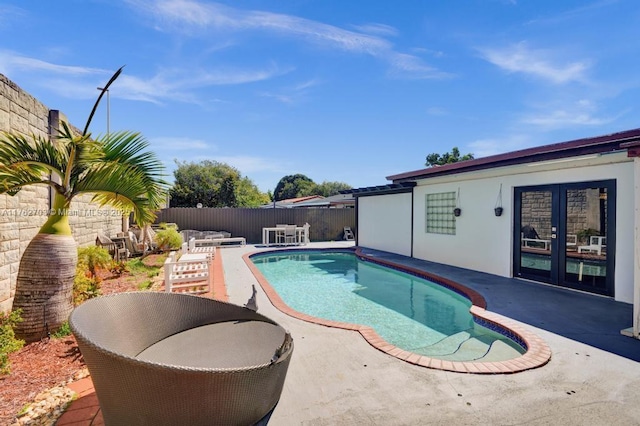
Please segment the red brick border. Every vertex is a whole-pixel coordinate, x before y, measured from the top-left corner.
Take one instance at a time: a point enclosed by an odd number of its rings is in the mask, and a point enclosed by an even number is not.
[[[399,359],[418,366],[462,373],[485,374],[506,374],[524,371],[540,367],[548,363],[551,358],[551,351],[547,344],[539,337],[525,329],[515,321],[495,313],[486,310],[486,302],[480,294],[458,283],[415,268],[410,268],[388,261],[370,258],[357,249],[355,254],[362,258],[384,264],[393,268],[426,278],[452,288],[468,297],[472,303],[470,310],[471,314],[485,321],[496,325],[516,335],[525,343],[527,350],[522,356],[514,359],[497,362],[478,362],[474,361],[466,362],[441,360],[406,351],[387,342],[378,335],[372,327],[327,320],[315,317],[297,311],[288,307],[250,259],[253,254],[266,253],[263,251],[244,254],[243,259],[274,306],[284,313],[298,319],[325,326],[357,331],[364,337],[367,342],[377,349]]]

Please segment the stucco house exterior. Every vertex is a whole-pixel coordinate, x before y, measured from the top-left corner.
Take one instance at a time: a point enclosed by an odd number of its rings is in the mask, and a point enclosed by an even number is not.
[[[553,144],[446,165],[401,173],[387,177],[391,184],[349,190],[356,197],[357,245],[507,277],[521,278],[596,294],[634,305],[633,328],[622,332],[638,337],[640,300],[640,129]]]

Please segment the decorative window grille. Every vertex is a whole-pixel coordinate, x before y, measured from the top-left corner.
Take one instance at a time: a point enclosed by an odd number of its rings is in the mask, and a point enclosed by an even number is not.
[[[456,192],[445,192],[443,193],[426,194],[425,203],[426,218],[425,219],[425,232],[430,233],[456,235],[455,218],[453,211],[456,206]]]

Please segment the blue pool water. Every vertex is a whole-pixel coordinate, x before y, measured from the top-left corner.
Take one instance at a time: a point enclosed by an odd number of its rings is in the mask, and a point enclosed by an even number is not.
[[[474,322],[469,310],[471,303],[468,299],[444,287],[421,278],[362,260],[352,253],[313,251],[265,254],[251,256],[252,261],[288,306],[300,312],[316,317],[336,321],[370,326],[386,341],[407,351],[443,359],[462,360],[480,359],[488,354],[496,341],[501,342],[500,348],[493,350],[492,360],[513,358],[524,352],[523,348],[501,334],[488,329]]]

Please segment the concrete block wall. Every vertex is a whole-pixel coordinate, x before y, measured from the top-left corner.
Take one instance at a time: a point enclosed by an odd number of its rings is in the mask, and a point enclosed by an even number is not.
[[[601,217],[600,207],[601,203],[599,189],[589,189],[569,190],[567,193],[567,228],[566,233],[575,235],[588,228],[594,228],[602,234],[605,231],[600,229]],[[523,225],[529,224],[533,226],[543,239],[549,239],[551,226],[551,193],[547,191],[533,191],[523,193],[522,200],[522,211]]]
[[[26,247],[46,220],[50,206],[50,189],[44,185],[24,188],[16,196],[0,195],[0,311],[8,311],[12,304],[20,258]],[[51,110],[0,73],[0,132],[22,133],[28,136],[33,135],[48,137],[51,128],[57,128],[57,122],[59,118],[65,119],[58,111]],[[109,208],[102,208],[90,203],[91,195],[83,195],[72,202],[70,221],[74,237],[80,246],[94,244],[98,230],[108,235],[114,235],[122,230],[122,216],[119,211]]]

